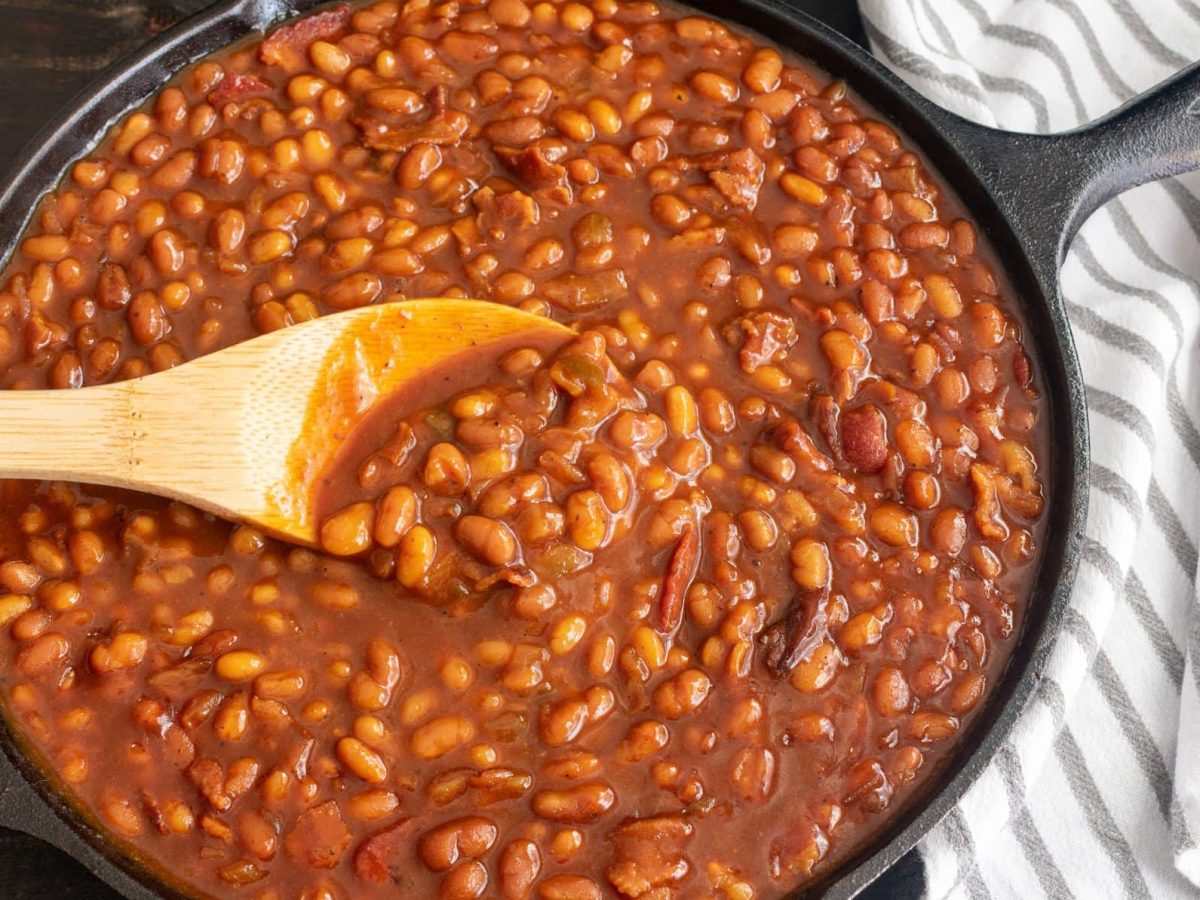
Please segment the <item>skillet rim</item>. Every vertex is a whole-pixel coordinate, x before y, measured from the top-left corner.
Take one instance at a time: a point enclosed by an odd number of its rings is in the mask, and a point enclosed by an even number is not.
[[[1012,651],[1002,675],[949,758],[881,829],[819,881],[792,896],[853,897],[883,873],[948,814],[992,760],[1031,698],[1062,622],[1077,567],[1087,500],[1087,426],[1081,376],[1057,282],[1057,264],[1066,240],[1065,227],[1055,247],[1032,247],[1016,229],[999,196],[1005,186],[985,177],[969,150],[982,139],[998,150],[1016,137],[971,124],[927,100],[862,48],[806,13],[778,0],[691,0],[686,6],[751,30],[768,41],[788,48],[835,76],[847,79],[852,91],[904,135],[910,145],[930,160],[940,182],[951,189],[984,234],[1004,269],[1026,321],[1035,328],[1025,335],[1049,401],[1051,441],[1048,451],[1050,493],[1039,571]],[[68,166],[101,140],[111,123],[145,100],[185,65],[294,14],[327,5],[313,0],[224,0],[166,31],[104,71],[50,120],[17,156],[0,199],[0,266],[6,263],[32,215],[36,201],[61,180]],[[157,867],[94,825],[94,816],[68,799],[40,767],[38,751],[27,744],[5,710],[0,710],[0,746],[27,786],[45,806],[22,810],[32,818],[56,821],[11,823],[61,847],[110,884],[144,897],[182,896]]]

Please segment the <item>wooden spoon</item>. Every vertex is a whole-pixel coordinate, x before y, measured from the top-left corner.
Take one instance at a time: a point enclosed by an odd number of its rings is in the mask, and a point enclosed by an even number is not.
[[[107,485],[171,497],[226,518],[249,522],[279,537],[310,546],[315,544],[314,484],[353,425],[379,401],[393,394],[425,369],[458,355],[516,335],[571,337],[571,329],[546,318],[493,303],[439,298],[404,301],[337,314],[289,327],[144,378],[76,390],[0,392],[0,478],[55,480]]]

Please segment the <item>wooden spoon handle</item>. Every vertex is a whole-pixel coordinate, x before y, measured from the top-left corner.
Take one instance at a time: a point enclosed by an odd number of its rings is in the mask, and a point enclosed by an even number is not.
[[[0,478],[79,482],[125,488],[173,498],[226,518],[249,521],[268,532],[302,544],[316,541],[312,487],[352,426],[378,401],[434,365],[493,342],[522,335],[549,335],[562,344],[574,333],[564,325],[501,305],[436,297],[368,307],[300,324],[201,357],[182,366],[139,379],[75,390],[0,392]]]
[[[242,506],[247,497],[262,496],[266,487],[255,464],[263,443],[242,395],[250,374],[227,361],[229,379],[222,381],[213,377],[221,362],[216,355],[146,378],[73,390],[0,391],[0,479],[57,480],[108,486],[168,496],[228,518],[260,513],[258,506]]]
[[[130,392],[128,382],[74,390],[46,391],[0,391],[0,478],[79,481],[129,487],[130,462],[129,451],[136,437],[137,423],[130,415]]]

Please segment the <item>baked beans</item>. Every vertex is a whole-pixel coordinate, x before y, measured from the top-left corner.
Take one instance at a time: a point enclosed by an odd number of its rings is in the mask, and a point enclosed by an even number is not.
[[[1041,536],[1045,410],[1010,292],[978,230],[904,137],[812,64],[719,22],[652,0],[388,0],[326,8],[193,64],[122,122],[42,202],[0,280],[0,388],[72,388],[147,375],[249,338],[333,312],[417,296],[465,296],[516,306],[574,326],[567,342],[513,341],[429,372],[410,390],[377,406],[349,435],[319,487],[320,549],[296,548],[161,499],[64,484],[0,483],[0,669],[6,713],[62,788],[113,837],[187,893],[262,897],[778,897],[829,871],[900,810],[953,749],[1005,665],[1028,598]]]

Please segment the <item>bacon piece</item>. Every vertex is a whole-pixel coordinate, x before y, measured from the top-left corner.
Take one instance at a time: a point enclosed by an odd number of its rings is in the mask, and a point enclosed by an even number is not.
[[[197,659],[203,657],[208,657],[210,661],[235,646],[238,640],[238,633],[232,629],[221,629],[210,633],[193,645],[187,655],[189,659]]]
[[[133,710],[135,719],[147,733],[162,740],[165,758],[180,769],[186,769],[195,759],[195,746],[185,730],[176,723],[173,717],[173,711],[160,701],[149,698],[143,698],[138,701]]]
[[[832,397],[827,394],[818,394],[813,396],[811,403],[812,412],[816,420],[817,428],[825,439],[834,459],[840,462],[844,460],[840,428],[839,430],[840,409]]]
[[[867,812],[878,812],[887,807],[891,800],[895,788],[882,766],[877,760],[870,758],[861,761],[851,768],[846,777],[848,791],[841,802],[848,805],[854,804]]]
[[[732,206],[751,210],[755,208],[764,177],[765,165],[755,152],[747,147],[730,153],[721,153],[699,158],[697,162],[698,167],[707,172],[710,180],[720,193]]]
[[[886,436],[886,423],[882,413],[874,404],[868,404],[843,412],[840,417],[842,451],[847,461],[861,472],[868,473],[878,472],[885,466],[888,456]]]
[[[825,856],[829,848],[829,839],[823,830],[809,818],[807,813],[803,813],[785,826],[783,832],[771,842],[768,860],[773,870],[783,873],[789,878],[808,877],[817,863]]]
[[[757,267],[765,266],[771,259],[770,241],[758,220],[731,218],[725,223],[728,243],[733,246],[744,259]]]
[[[687,593],[695,577],[699,558],[699,546],[698,527],[689,521],[684,527],[673,551],[663,583],[663,589],[659,604],[657,630],[664,635],[674,634],[682,622],[684,601]]]
[[[764,651],[764,661],[768,669],[781,678],[788,675],[795,666],[808,655],[820,640],[824,624],[824,607],[829,595],[828,585],[799,593],[792,600],[783,618],[772,625],[765,631],[761,640]]]
[[[768,311],[747,315],[739,320],[739,324],[745,335],[739,354],[739,362],[744,372],[752,373],[762,366],[772,362],[795,343],[797,336],[795,321],[791,317]]]
[[[194,761],[185,772],[216,812],[225,812],[231,807],[233,800],[225,789],[225,770],[217,760],[205,756]]]
[[[294,65],[302,61],[302,55],[313,42],[320,40],[327,40],[336,36],[349,26],[351,11],[349,4],[341,4],[335,7],[310,15],[305,16],[278,28],[264,39],[259,50],[259,60],[269,65]]]
[[[456,147],[469,127],[469,118],[461,111],[448,107],[449,95],[445,85],[438,85],[425,93],[425,104],[409,113],[382,119],[373,112],[359,110],[350,116],[350,121],[362,133],[364,145],[373,149],[391,152],[402,152],[422,143],[444,147]],[[467,169],[472,167],[459,164],[456,168]]]
[[[211,657],[201,655],[182,660],[174,665],[153,674],[146,680],[149,686],[164,694],[174,702],[181,701],[194,692],[202,679],[207,676],[214,662]]]
[[[832,471],[834,467],[834,461],[818,448],[810,435],[794,419],[779,424],[773,431],[773,440],[777,447],[785,452],[808,471],[812,472],[825,473]]]
[[[336,801],[331,800],[303,812],[284,842],[287,853],[295,860],[317,869],[332,869],[337,865],[344,851],[352,839],[352,835],[343,818]]]
[[[604,874],[622,897],[665,897],[673,894],[672,887],[687,877],[691,868],[686,852],[687,846],[694,833],[694,827],[680,814],[663,814],[649,817],[629,819],[612,832],[611,839],[614,846],[614,860]]]
[[[728,230],[725,226],[714,225],[703,227],[690,227],[668,239],[668,246],[672,248],[689,249],[702,249],[718,246],[724,243]]]
[[[536,583],[536,579],[532,571],[527,566],[518,565],[503,568],[477,581],[474,586],[475,592],[484,592],[499,584],[506,584],[517,588],[529,587]]]
[[[365,880],[383,884],[389,881],[399,882],[401,878],[403,858],[413,843],[414,837],[411,833],[413,817],[406,817],[364,839],[355,852],[354,867],[356,875]]]
[[[445,84],[439,83],[429,90],[426,95],[426,99],[435,116],[445,111],[449,108],[449,90]]]
[[[229,102],[243,100],[252,97],[270,94],[273,90],[273,86],[252,74],[239,74],[227,74],[214,90],[207,97],[208,101],[212,106],[217,107]]]
[[[1013,359],[1013,373],[1019,385],[1025,389],[1029,389],[1032,385],[1032,372],[1029,358],[1023,349],[1018,349]]]
[[[351,117],[351,123],[361,131],[365,145],[373,149],[386,151],[401,152],[419,144],[429,144],[444,146],[457,144],[466,132],[469,124],[467,117],[457,110],[444,110],[436,113],[422,124],[400,127],[396,127],[372,115],[356,114]]]
[[[511,227],[517,229],[537,225],[540,220],[540,209],[535,199],[525,192],[515,190],[497,194],[491,186],[483,186],[472,195],[472,201],[478,211],[477,222],[480,228],[491,236],[494,231],[498,230],[502,236],[496,239],[502,240]]]
[[[997,483],[998,471],[992,466],[980,463],[973,463],[969,470],[975,501],[973,516],[976,527],[982,536],[987,540],[1002,541],[1008,537],[1008,529],[1001,517]]]
[[[157,831],[163,835],[170,835],[172,832],[161,806],[150,794],[143,790],[141,794],[142,804],[147,816]]]
[[[501,162],[524,182],[538,187],[565,183],[566,175],[565,167],[550,160],[544,148],[536,145],[520,149],[502,146],[495,147],[494,152]]]

